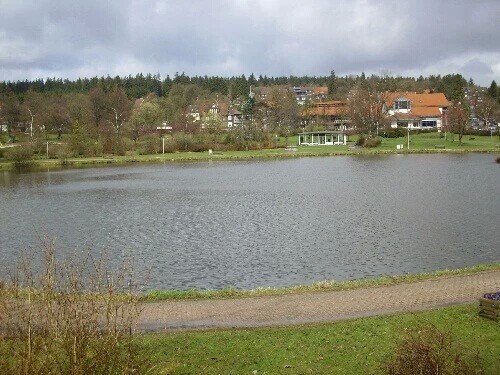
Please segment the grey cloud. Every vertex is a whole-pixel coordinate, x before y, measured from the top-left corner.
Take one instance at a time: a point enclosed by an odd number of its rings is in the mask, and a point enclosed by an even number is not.
[[[137,68],[170,73],[184,71],[188,74],[206,74],[229,75],[247,73],[274,75],[305,74],[315,75],[326,74],[333,68],[338,74],[361,73],[378,73],[386,69],[396,74],[419,71],[432,71],[432,67],[445,66],[447,61],[456,60],[464,72],[481,75],[475,81],[490,79],[496,72],[492,69],[494,57],[500,57],[499,27],[496,17],[500,12],[500,3],[496,1],[445,0],[436,2],[431,0],[413,1],[353,1],[241,0],[144,1],[136,0],[40,1],[35,4],[26,1],[10,2],[0,0],[3,11],[0,15],[0,70],[7,79],[23,79],[20,69],[11,70],[12,61],[19,61],[27,68],[26,76],[30,75],[29,70],[74,73],[91,70],[96,66],[112,75],[116,72],[138,73]],[[482,61],[482,69],[465,63],[475,56]],[[10,54],[1,50],[3,45],[9,46]],[[2,43],[2,35],[9,40]]]
[[[462,66],[461,71],[465,73],[467,76],[471,77],[479,75],[489,75],[493,74],[493,70],[492,70],[491,66],[490,66],[484,62],[476,58],[475,58],[468,61]]]

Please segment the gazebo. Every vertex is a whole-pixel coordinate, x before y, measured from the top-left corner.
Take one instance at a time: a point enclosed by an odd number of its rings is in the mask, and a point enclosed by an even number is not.
[[[317,131],[315,132],[303,132],[298,134],[299,138],[298,145],[346,145],[347,139],[347,135],[342,131]]]

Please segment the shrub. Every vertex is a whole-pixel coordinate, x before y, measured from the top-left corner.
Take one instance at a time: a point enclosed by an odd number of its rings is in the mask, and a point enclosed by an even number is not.
[[[491,131],[488,129],[476,129],[478,130],[470,129],[466,129],[463,134],[465,135],[482,136],[489,136],[491,135]],[[494,131],[493,130],[493,134],[495,134],[498,132]]]
[[[72,152],[69,146],[70,145],[64,144],[62,145],[60,145],[56,152],[56,156],[60,161],[62,165],[68,164],[67,163],[67,159],[73,156]]]
[[[379,146],[381,143],[380,139],[376,138],[367,138],[364,140],[363,147],[365,147],[370,148]]]
[[[17,276],[9,282],[4,282],[0,292],[0,374],[46,374],[50,373],[71,374],[110,374],[141,373],[141,366],[133,340],[132,331],[139,312],[136,294],[126,287],[129,282],[126,267],[121,271],[114,273],[107,270],[105,258],[101,257],[94,258],[89,251],[82,259],[76,259],[68,263],[59,262],[53,244],[44,241],[41,252],[33,261],[33,254],[26,254],[13,274]],[[33,266],[38,261],[38,267]]]
[[[161,151],[161,141],[159,137],[157,135],[151,134],[152,135],[147,135],[142,138],[141,142],[141,146],[139,150],[139,153],[143,155],[156,154]]]
[[[387,138],[397,138],[404,137],[405,135],[401,129],[393,129],[391,130],[387,130],[380,134],[382,137]]]
[[[17,167],[25,166],[29,164],[33,157],[33,153],[32,148],[30,144],[20,144],[17,146],[12,147],[5,151],[5,156],[7,160],[12,161],[15,165]]]
[[[85,147],[83,150],[83,155],[87,157],[91,157],[102,156],[103,154],[103,148],[102,143],[98,140],[90,140],[90,139],[85,143]]]
[[[383,366],[384,372],[390,375],[438,375],[467,374],[485,374],[484,366],[477,354],[471,354],[471,350],[466,350],[460,347],[455,338],[449,332],[440,330],[430,324],[425,324],[406,331],[397,347],[393,356]]]
[[[364,135],[361,134],[356,142],[356,145],[359,146],[363,146],[365,141],[365,139]]]
[[[124,155],[129,151],[133,150],[134,148],[134,142],[128,138],[124,137],[115,137],[112,149],[114,154],[123,156]]]
[[[377,138],[367,138],[362,134],[361,134],[358,139],[356,143],[357,146],[360,146],[369,148],[376,147],[381,144],[381,141]]]
[[[174,135],[174,140],[176,143],[177,147],[179,151],[189,151],[193,143],[193,139],[191,135],[183,133],[178,133]]]

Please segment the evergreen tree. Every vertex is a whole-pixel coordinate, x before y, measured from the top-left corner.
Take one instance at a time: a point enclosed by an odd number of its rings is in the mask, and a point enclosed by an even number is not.
[[[327,83],[328,89],[328,93],[330,97],[333,97],[335,95],[336,91],[336,77],[334,69],[333,71],[332,69],[330,75],[328,79],[328,85]]]
[[[498,97],[498,89],[497,84],[495,80],[493,80],[490,86],[487,91],[489,96],[494,99],[497,99]]]

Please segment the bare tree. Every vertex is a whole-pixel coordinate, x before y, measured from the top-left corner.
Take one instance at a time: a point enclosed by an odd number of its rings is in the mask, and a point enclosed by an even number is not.
[[[113,126],[117,134],[119,134],[122,127],[128,120],[130,116],[132,110],[133,102],[129,100],[124,90],[120,88],[118,88],[108,94],[108,99],[109,107],[111,111],[111,118],[109,121]]]
[[[89,97],[90,111],[90,115],[94,128],[95,132],[98,133],[100,126],[105,118],[106,114],[109,109],[105,92],[99,87],[90,90],[88,95]]]
[[[271,90],[269,97],[269,104],[268,108],[270,127],[281,136],[284,136],[286,140],[286,144],[288,145],[288,137],[292,135],[297,130],[300,125],[299,110],[295,97],[291,91],[276,89]]]
[[[378,135],[378,127],[381,125],[384,118],[384,114],[383,109],[386,102],[386,95],[375,88],[366,87],[366,85],[358,85],[351,93],[349,98],[348,113],[354,127],[362,134],[366,134],[370,136]]]
[[[475,106],[475,112],[477,117],[484,122],[484,126],[487,127],[489,123],[493,116],[494,110],[496,106],[495,100],[490,97],[486,95],[482,95],[482,97],[477,102]]]
[[[44,104],[44,97],[40,93],[29,90],[25,95],[24,98],[23,106],[27,113],[29,118],[30,126],[30,137],[33,138],[34,122],[36,117],[43,108]]]
[[[447,112],[447,121],[449,130],[454,133],[458,134],[459,140],[459,144],[461,144],[462,138],[465,131],[469,123],[469,110],[466,105],[461,102],[454,102],[449,108]]]
[[[157,126],[161,125],[162,119],[162,113],[161,109],[159,105],[156,101],[144,101],[139,107],[134,110],[128,123],[134,140],[136,142],[141,132],[146,132],[154,130]]]

